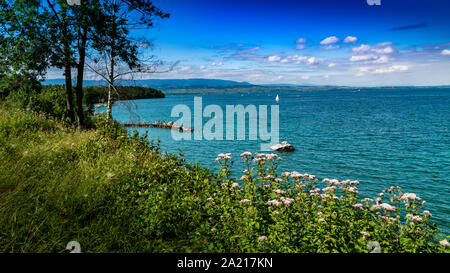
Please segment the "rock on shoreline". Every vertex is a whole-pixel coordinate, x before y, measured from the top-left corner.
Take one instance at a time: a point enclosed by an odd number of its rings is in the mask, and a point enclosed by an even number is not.
[[[292,145],[285,141],[278,144],[272,146],[269,148],[275,151],[286,152],[291,152],[295,150],[295,149]]]

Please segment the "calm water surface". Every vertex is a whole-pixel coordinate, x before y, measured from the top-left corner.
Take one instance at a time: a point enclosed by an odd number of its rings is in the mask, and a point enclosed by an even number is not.
[[[287,141],[296,147],[296,152],[281,155],[283,159],[280,163],[280,171],[296,171],[314,174],[320,178],[354,179],[360,181],[360,197],[375,197],[378,193],[392,185],[400,185],[404,192],[414,192],[427,201],[426,208],[432,213],[435,220],[447,235],[450,230],[450,206],[449,202],[450,184],[450,89],[396,90],[363,90],[358,92],[347,90],[303,92],[279,92],[280,102],[279,127],[280,141]],[[113,110],[113,116],[121,122],[137,121],[152,122],[159,120],[166,121],[175,121],[179,118],[170,118],[172,107],[178,104],[186,104],[193,110],[193,96],[202,96],[203,105],[214,104],[221,106],[225,114],[225,105],[274,105],[276,93],[252,94],[169,95],[164,99],[149,99],[121,102]],[[236,161],[235,176],[241,176],[242,166],[238,155],[245,151],[260,151],[260,141],[208,141],[204,140],[176,141],[171,137],[171,131],[162,129],[149,129],[149,139],[161,139],[161,149],[174,153],[185,152],[187,160],[217,170],[218,166],[215,161],[217,154],[229,152]],[[210,118],[203,118],[205,123]]]

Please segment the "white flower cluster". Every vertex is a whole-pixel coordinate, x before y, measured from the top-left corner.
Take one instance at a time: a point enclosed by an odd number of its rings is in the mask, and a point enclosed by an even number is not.
[[[419,201],[422,199],[415,194],[413,193],[406,193],[402,195],[401,200],[406,201],[406,202],[410,200],[414,201],[415,200]]]
[[[416,215],[408,214],[407,213],[406,218],[412,221],[419,222],[423,220],[420,216]]]
[[[371,208],[371,210],[377,210],[384,209],[386,211],[395,211],[396,209],[396,207],[391,205],[387,203],[383,203],[381,204],[373,205]]]

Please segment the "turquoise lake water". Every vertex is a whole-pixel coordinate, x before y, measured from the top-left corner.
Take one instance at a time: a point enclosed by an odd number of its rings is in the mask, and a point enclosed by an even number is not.
[[[113,117],[122,122],[134,122],[175,121],[179,118],[170,118],[172,108],[179,104],[187,104],[193,113],[194,96],[202,96],[203,106],[214,104],[221,106],[225,114],[225,105],[276,105],[275,96],[279,93],[279,125],[280,141],[288,141],[297,149],[293,152],[281,154],[280,171],[297,171],[316,175],[319,179],[330,178],[360,180],[359,196],[373,198],[384,189],[394,185],[402,186],[404,192],[414,192],[427,202],[425,206],[433,215],[434,220],[446,234],[450,234],[450,130],[450,89],[380,90],[360,90],[362,91],[347,90],[300,92],[288,92],[249,94],[168,95],[165,99],[149,99],[120,102],[113,108]],[[181,149],[186,155],[187,161],[217,170],[218,166],[215,159],[219,153],[231,153],[235,162],[234,175],[240,178],[243,166],[238,155],[245,151],[255,152],[260,150],[260,142],[255,140],[225,141],[189,140],[176,141],[172,138],[171,130],[159,129],[139,129],[149,131],[149,139],[161,139],[161,149],[171,153],[179,153]],[[211,118],[203,118],[204,123]]]

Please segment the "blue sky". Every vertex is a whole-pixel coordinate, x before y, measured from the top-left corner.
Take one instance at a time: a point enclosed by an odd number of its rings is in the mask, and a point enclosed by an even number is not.
[[[367,86],[390,85],[450,85],[450,1],[424,0],[381,0],[381,5],[368,5],[367,0],[280,0],[276,1],[260,0],[156,0],[154,5],[171,14],[170,19],[160,20],[156,28],[138,33],[154,41],[153,53],[166,62],[181,61],[171,73],[154,74],[149,78],[209,78],[245,81],[256,84],[309,84]]]

